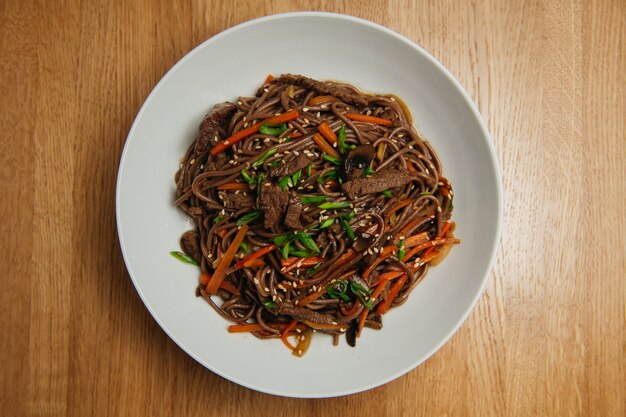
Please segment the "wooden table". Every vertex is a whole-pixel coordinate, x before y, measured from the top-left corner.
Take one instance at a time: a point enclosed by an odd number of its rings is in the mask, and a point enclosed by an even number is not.
[[[40,2],[5,0],[0,6],[0,217],[1,264],[0,321],[0,416],[239,415],[306,416],[330,415],[519,416],[625,416],[625,231],[626,3],[622,1],[571,2],[443,2],[363,1],[358,2],[284,1],[268,5],[261,2],[182,1],[164,5],[157,2],[87,1]],[[242,388],[206,370],[170,341],[148,313],[134,289],[124,267],[115,229],[114,193],[118,161],[129,127],[146,96],[164,73],[194,46],[230,26],[262,15],[310,8],[351,14],[381,23],[419,43],[450,69],[474,99],[495,141],[506,191],[505,224],[498,259],[484,294],[466,323],[442,349],[416,370],[382,387],[360,394],[336,399],[302,400],[273,397]]]

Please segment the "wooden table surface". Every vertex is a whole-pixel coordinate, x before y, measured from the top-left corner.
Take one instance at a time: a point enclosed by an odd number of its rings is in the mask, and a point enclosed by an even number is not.
[[[38,2],[10,0],[0,1],[0,240],[1,244],[0,339],[0,415],[7,416],[208,416],[231,415],[312,416],[324,415],[371,416],[625,416],[625,327],[625,231],[626,3],[622,1],[559,2],[507,1],[361,1],[357,2],[283,1],[270,4],[251,1],[179,1],[175,2],[77,1]],[[359,394],[335,399],[303,400],[275,397],[245,389],[206,370],[175,345],[152,319],[135,291],[124,266],[115,229],[115,181],[121,150],[132,122],[143,101],[163,74],[193,47],[230,26],[265,14],[310,9],[344,12],[383,24],[417,42],[449,68],[475,101],[493,137],[501,166],[506,197],[504,229],[498,258],[484,294],[465,324],[441,350],[414,371],[384,386]]]

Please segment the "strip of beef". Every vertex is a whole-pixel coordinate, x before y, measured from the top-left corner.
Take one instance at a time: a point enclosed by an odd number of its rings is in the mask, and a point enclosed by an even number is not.
[[[226,102],[215,105],[204,118],[200,126],[200,131],[198,139],[195,146],[195,152],[198,154],[203,153],[216,144],[215,138],[218,134],[220,125],[233,115],[236,109],[236,105],[229,102]]]
[[[396,169],[386,169],[368,177],[360,177],[344,183],[342,186],[342,190],[352,199],[360,195],[383,192],[383,191],[408,184],[411,180],[411,176],[406,172]]]
[[[267,182],[262,184],[260,193],[258,199],[258,207],[264,214],[264,224],[265,228],[270,228],[276,225],[281,219],[287,209],[289,198],[289,193],[281,189],[279,186]]]
[[[292,191],[289,197],[289,201],[284,223],[289,227],[293,229],[301,229],[305,227],[301,221],[301,216],[303,207],[298,193]]]
[[[195,231],[186,231],[181,237],[180,242],[180,246],[183,252],[195,259],[195,260],[200,261],[202,258],[202,253],[200,243],[200,235]]]
[[[226,208],[230,208],[239,209],[243,208],[254,207],[256,202],[255,195],[251,192],[245,194],[241,193],[220,193],[220,197],[223,201]]]
[[[269,171],[270,176],[275,177],[281,177],[287,175],[291,175],[300,170],[306,168],[311,161],[305,154],[300,154],[282,164],[282,165],[271,168]]]
[[[333,322],[338,322],[334,315],[320,313],[311,310],[307,308],[295,307],[287,303],[279,304],[278,310],[278,314],[283,315],[287,315],[301,322],[305,321],[309,321],[314,323],[323,324],[333,324]]]
[[[289,84],[301,86],[315,91],[320,94],[334,96],[347,103],[357,105],[362,107],[368,105],[367,97],[363,94],[358,93],[353,89],[349,87],[338,83],[318,81],[301,75],[288,74],[284,74],[274,80],[274,82],[285,84]]]

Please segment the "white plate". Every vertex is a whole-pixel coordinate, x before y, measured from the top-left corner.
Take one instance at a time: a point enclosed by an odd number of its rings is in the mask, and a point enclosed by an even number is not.
[[[270,16],[241,24],[211,38],[186,55],[159,82],[145,102],[132,126],[121,158],[117,187],[117,221],[119,238],[126,265],[137,290],[155,320],[178,345],[204,366],[236,383],[262,392],[295,397],[328,397],[354,393],[378,386],[402,375],[424,361],[445,343],[465,320],[482,291],[495,257],[503,217],[502,188],[495,152],[480,115],[460,85],[439,62],[411,41],[377,24],[344,15],[305,12]],[[382,331],[365,330],[355,348],[348,347],[343,337],[339,347],[332,347],[330,336],[315,337],[308,353],[302,358],[293,357],[278,340],[261,341],[248,334],[227,334],[227,322],[216,314],[204,300],[193,295],[198,281],[198,269],[175,260],[167,252],[178,249],[179,236],[191,226],[183,212],[172,205],[175,191],[173,177],[183,153],[196,136],[200,121],[213,104],[253,93],[267,75],[291,72],[318,78],[347,81],[368,91],[398,94],[411,108],[418,129],[430,140],[442,160],[445,174],[451,181],[455,192],[454,218],[461,242],[441,265],[433,269],[411,295],[407,303],[385,315]]]

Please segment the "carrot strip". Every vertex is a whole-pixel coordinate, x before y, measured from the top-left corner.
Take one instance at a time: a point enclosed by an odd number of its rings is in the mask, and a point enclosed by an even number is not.
[[[357,121],[365,122],[370,123],[377,124],[385,126],[392,126],[393,124],[392,120],[377,117],[364,115],[356,113],[346,113],[345,116],[349,119]]]
[[[282,265],[281,272],[288,272],[296,268],[305,267],[305,268],[315,266],[317,263],[325,261],[325,258],[317,257],[310,257],[308,258],[289,258],[285,260],[281,260]]]
[[[334,264],[331,269],[332,270],[338,267],[353,257],[356,253],[351,247],[347,252],[342,255]]]
[[[228,327],[228,332],[230,333],[251,332],[260,331],[265,329],[259,324],[257,323],[245,323],[247,324],[242,324],[232,325]]]
[[[438,238],[436,239],[430,240],[419,245],[410,250],[404,257],[402,260],[405,261],[409,259],[421,251],[429,248],[441,245],[448,243],[460,243],[460,240],[453,238]]]
[[[293,139],[303,136],[303,134],[299,131],[296,130],[293,134],[287,135],[292,139]]]
[[[248,261],[245,262],[243,266],[248,268],[257,269],[262,267],[266,265],[265,261],[262,259],[258,258],[256,259],[252,259]]]
[[[354,314],[355,314],[358,309],[362,304],[360,300],[358,298],[354,303],[350,310],[346,310],[342,307],[340,307],[341,312],[346,316],[350,316]]]
[[[410,174],[411,173],[417,173],[417,170],[413,164],[413,162],[409,160],[407,163],[407,168]]]
[[[369,311],[366,307],[360,315],[358,323],[357,334],[356,332],[356,337],[360,337],[361,332],[364,326],[365,321],[367,316],[369,312]]]
[[[428,233],[429,232],[423,232],[406,238],[404,244],[405,248],[411,248],[418,245],[422,244],[428,241],[429,240]]]
[[[408,277],[405,273],[394,285],[389,292],[388,297],[379,304],[376,311],[379,314],[385,314],[389,309],[392,303],[407,280]]]
[[[315,292],[314,292],[308,295],[299,301],[298,304],[299,307],[305,306],[309,304],[319,298],[324,294],[326,293],[326,287],[322,287]]]
[[[229,292],[234,295],[240,295],[240,293],[239,289],[234,286],[234,285],[227,281],[223,281],[220,285],[220,288],[225,290]]]
[[[227,234],[228,230],[226,228],[219,230],[217,233],[217,235],[221,238],[225,238],[223,237]]]
[[[222,184],[217,186],[218,191],[219,190],[239,190],[250,191],[250,187],[249,185],[245,183],[235,182],[230,182],[228,183]]]
[[[247,256],[240,261],[235,264],[235,270],[240,269],[247,265],[245,264],[252,260],[260,258],[265,255],[276,249],[276,244],[272,244],[262,248],[255,252]]]
[[[321,95],[323,96],[319,96],[311,98],[308,103],[309,106],[313,106],[319,104],[334,102],[339,101],[336,97],[329,95]]]
[[[285,345],[287,347],[293,352],[296,348],[291,344],[287,338],[288,336],[289,331],[295,327],[298,322],[294,319],[287,325],[281,333],[281,337],[280,337],[282,341]]]
[[[272,74],[268,74],[268,75],[265,80],[264,83],[265,84],[271,83],[274,79],[275,79]]]
[[[291,121],[299,117],[299,114],[296,110],[292,109],[278,116],[274,116],[252,125],[234,134],[211,149],[210,153],[214,156],[228,148],[235,143],[236,143],[250,135],[257,132],[263,124],[277,124]]]
[[[211,278],[211,276],[208,272],[204,272],[201,274],[200,281],[201,284],[206,286]]]
[[[396,234],[394,241],[397,244],[400,240],[400,236],[406,236],[411,230],[412,229],[420,223],[428,218],[430,216],[423,216],[413,221],[408,224]]]
[[[326,142],[326,140],[318,133],[316,133],[313,137],[313,139],[323,152],[328,154],[336,158],[341,158],[340,154]]]
[[[306,320],[305,319],[304,324],[305,324],[312,328],[319,330],[335,330],[346,329],[347,325],[345,324],[326,324],[316,323]]]
[[[240,228],[229,247],[222,257],[211,279],[206,288],[206,291],[210,294],[215,295],[225,276],[226,271],[232,262],[239,248],[241,243],[245,237],[248,230],[248,226],[243,224]]]
[[[333,143],[337,143],[338,139],[336,135],[332,130],[326,121],[325,121],[317,127],[318,131],[322,134],[322,136],[330,142]]]
[[[308,349],[310,345],[312,337],[312,331],[308,326],[305,331],[299,336],[299,341],[292,353],[294,355],[300,357],[304,355]]]
[[[391,271],[381,274],[379,277],[374,283],[372,283],[370,287],[377,287],[371,297],[376,298],[377,296],[376,291],[378,291],[378,287],[382,288],[380,284],[383,284],[388,281],[399,277],[404,273],[401,271]]]
[[[413,200],[409,199],[405,199],[390,209],[385,215],[385,220],[388,222],[390,216],[398,210],[404,207],[413,203]]]
[[[383,254],[370,265],[364,272],[362,278],[366,279],[373,270],[385,260],[391,256],[393,252],[389,250],[387,254]],[[396,251],[399,248],[395,247]],[[383,248],[386,249],[390,247],[388,247]]]

